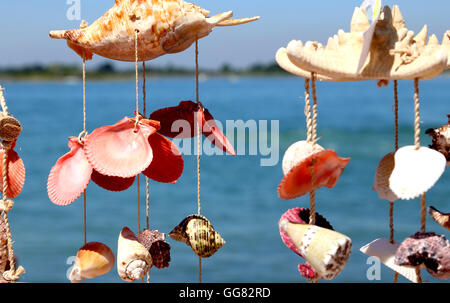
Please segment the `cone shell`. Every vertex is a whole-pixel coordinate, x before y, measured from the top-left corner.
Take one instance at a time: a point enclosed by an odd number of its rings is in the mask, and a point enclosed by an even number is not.
[[[72,283],[75,282],[79,282],[85,278],[92,279],[99,276],[106,274],[111,271],[114,266],[115,260],[114,254],[109,247],[102,243],[98,242],[90,242],[85,245],[78,251],[73,269],[69,276]]]
[[[395,160],[394,153],[390,153],[385,156],[382,159],[379,163],[376,170],[374,183],[373,190],[377,191],[380,199],[384,199],[393,202],[399,199],[392,191],[390,187],[389,179],[395,166]]]
[[[168,234],[174,240],[183,242],[190,246],[197,255],[203,258],[207,258],[211,256],[225,244],[225,242],[218,232],[216,232],[208,219],[202,216],[196,215],[191,215],[186,218]]]
[[[124,227],[119,236],[118,242],[117,265],[118,274],[122,280],[131,282],[142,279],[148,272],[152,265],[152,258],[149,251],[140,243],[134,233],[127,227]]]
[[[6,225],[4,220],[2,216],[0,216],[0,273],[4,272],[5,271],[8,264],[8,241],[6,233]]]
[[[409,200],[418,197],[430,189],[438,180],[444,171],[446,166],[446,158],[440,153],[426,147],[421,147],[417,151],[414,146],[406,146],[399,149],[395,154],[395,167],[389,179],[390,187],[393,193],[401,199]]]
[[[90,53],[94,53],[107,58],[123,61],[135,61],[135,31],[139,31],[139,60],[150,60],[165,54],[181,52],[188,48],[195,40],[207,36],[215,26],[238,25],[256,20],[260,17],[247,18],[236,20],[229,20],[233,12],[228,12],[208,18],[209,12],[192,4],[179,0],[116,0],[115,5],[90,26],[85,28],[65,31],[50,31],[50,38],[66,39],[71,47],[79,54],[84,50]]]
[[[95,170],[94,169],[91,176],[91,180],[99,186],[104,189],[115,192],[118,192],[126,190],[132,186],[135,180],[135,177],[126,178],[110,176],[103,175],[99,173]]]
[[[290,146],[286,151],[283,158],[282,163],[282,169],[285,176],[293,167],[294,167],[301,162],[315,153],[325,150],[322,146],[305,141],[298,141]]]
[[[278,187],[278,194],[280,198],[287,200],[299,197],[311,191],[319,188],[323,186],[330,188],[334,187],[343,171],[350,160],[350,158],[345,159],[339,157],[335,151],[331,150],[324,150],[313,154],[300,162],[287,173]],[[314,181],[311,172],[314,168]]]
[[[170,252],[170,246],[165,240],[165,235],[157,231],[144,229],[137,237],[139,241],[150,253],[152,257],[153,265],[159,269],[169,267],[169,262],[171,261]]]
[[[78,137],[69,137],[69,145],[70,151],[60,158],[52,168],[49,175],[47,185],[47,189],[50,200],[57,205],[66,205],[70,204],[76,200],[86,188],[90,180],[92,172],[92,168],[85,156],[82,145],[78,141]]]
[[[441,74],[447,68],[447,51],[439,43],[434,35],[430,37],[428,44],[426,44],[427,32],[426,25],[420,33],[415,36],[413,32],[407,30],[398,6],[394,6],[393,11],[386,5],[376,25],[368,56],[359,74],[358,67],[363,48],[363,34],[370,26],[364,9],[356,8],[352,19],[351,32],[347,33],[341,30],[334,37],[330,38],[326,47],[321,46],[318,42],[307,42],[304,46],[301,41],[291,41],[287,47],[288,59],[299,68],[306,71],[314,72],[320,75],[334,79],[357,80],[374,80],[431,79]]]
[[[141,120],[136,126],[135,132],[135,119],[126,117],[114,125],[101,127],[88,135],[85,145],[85,153],[89,162],[96,171],[103,175],[127,178],[136,176],[149,166],[153,158],[152,150],[148,141],[149,137],[158,130],[147,121]]]
[[[13,117],[9,115],[5,115],[4,113],[0,113],[0,138],[3,140],[11,142],[16,140],[20,134],[22,130],[22,127],[19,121]]]
[[[175,183],[181,177],[184,167],[184,162],[180,152],[175,144],[168,139],[158,133],[156,133],[149,137],[149,143],[153,152],[153,159],[151,163],[142,173],[149,178],[155,181],[165,183]]]
[[[450,230],[450,213],[442,213],[432,206],[431,205],[428,209],[428,211],[432,218],[439,224],[448,230]]]
[[[285,219],[279,221],[279,228],[289,236],[299,250],[301,254],[315,270],[318,275],[324,279],[330,280],[336,277],[346,265],[352,249],[352,243],[351,239],[344,235],[334,231],[314,225],[292,223]]]
[[[415,283],[419,281],[414,267],[396,265],[394,261],[396,252],[400,244],[395,242],[392,244],[389,239],[382,238],[375,240],[368,244],[364,246],[360,249],[361,252],[369,256],[375,257],[379,259],[381,263],[403,276],[407,279]]]
[[[22,160],[12,147],[8,150],[7,157],[8,168],[7,171],[7,177],[8,185],[7,192],[7,197],[12,199],[18,196],[21,192],[23,188],[25,181],[25,168],[24,164]],[[4,171],[3,170],[3,149],[0,150],[0,172]],[[3,186],[3,179],[1,176],[0,181],[0,186]]]

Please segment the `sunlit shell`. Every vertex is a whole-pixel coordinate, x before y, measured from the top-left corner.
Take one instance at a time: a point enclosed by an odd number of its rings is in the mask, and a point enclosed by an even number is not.
[[[419,281],[414,267],[396,265],[394,261],[396,252],[400,244],[395,242],[392,244],[389,239],[382,238],[375,240],[359,249],[361,252],[369,256],[378,258],[381,263],[403,276],[407,279],[415,283]]]
[[[285,219],[281,219],[279,223],[279,227],[292,241],[298,249],[300,253],[308,262],[316,272],[318,276],[324,279],[330,280],[336,277],[343,269],[346,265],[352,249],[352,243],[351,239],[344,235],[329,229],[323,228],[315,225],[292,223]]]
[[[299,197],[315,189],[317,189],[323,186],[330,188],[334,187],[346,166],[350,160],[350,158],[345,159],[339,157],[335,151],[331,150],[325,150],[313,154],[299,163],[289,171],[283,179],[278,187],[278,194],[280,198],[288,200]],[[312,170],[314,173],[314,178],[312,178]]]
[[[426,147],[420,147],[420,149],[416,150],[415,146],[406,146],[399,149],[395,154],[395,167],[389,179],[390,187],[393,193],[401,199],[414,199],[427,191],[438,181],[445,169],[446,165],[446,159],[441,153]]]
[[[152,150],[148,141],[149,136],[155,133],[158,130],[153,126],[149,125],[146,121],[142,120],[136,125],[135,119],[126,117],[114,125],[98,128],[88,135],[84,147],[86,156],[89,162],[96,171],[104,175],[127,178],[136,176],[149,166],[153,158]]]
[[[88,185],[92,172],[92,168],[85,156],[82,145],[79,142],[77,137],[70,137],[68,145],[71,150],[59,159],[52,168],[49,175],[47,185],[47,189],[50,200],[57,205],[67,205],[72,203],[81,195]]]
[[[131,187],[135,181],[135,177],[126,178],[111,176],[107,176],[99,173],[95,170],[94,169],[91,176],[91,180],[99,186],[107,190],[115,192],[123,191]]]
[[[181,52],[188,48],[195,40],[207,36],[215,26],[226,26],[237,25],[257,20],[259,17],[231,20],[232,12],[227,12],[208,18],[209,12],[190,3],[179,0],[116,0],[115,5],[89,27],[65,31],[50,31],[50,38],[66,39],[69,46],[80,55],[85,51],[88,58],[92,58],[92,53],[115,60],[128,61],[135,61],[135,32],[139,31],[139,60],[150,60],[165,54]]]
[[[432,206],[431,205],[428,209],[428,211],[432,218],[439,224],[448,230],[450,230],[450,213],[442,213]]]
[[[293,167],[294,167],[301,162],[315,153],[319,152],[324,150],[324,148],[317,144],[315,144],[302,140],[304,141],[299,141],[291,145],[286,151],[283,158],[282,163],[282,169],[285,176]]]
[[[73,268],[71,272],[69,277],[72,283],[76,282],[80,282],[84,278],[92,279],[99,276],[106,274],[111,271],[114,266],[115,262],[115,258],[113,253],[109,247],[102,243],[98,242],[90,242],[85,245],[78,251]]]
[[[450,30],[447,30],[445,34],[444,35],[442,44],[443,46],[447,51],[448,56],[447,69],[450,69]]]
[[[153,265],[159,269],[169,267],[169,262],[171,261],[170,252],[170,246],[165,240],[165,235],[154,230],[149,230],[145,229],[137,235],[139,242],[144,245],[144,246],[150,253],[152,257]]]
[[[176,183],[182,174],[184,167],[184,162],[180,152],[175,144],[168,139],[158,133],[155,133],[149,137],[149,143],[153,152],[153,159],[151,163],[142,173],[154,181],[166,183]]]
[[[395,160],[394,153],[390,153],[385,156],[382,159],[379,163],[376,170],[374,183],[373,190],[377,191],[380,199],[384,199],[393,202],[399,199],[392,191],[390,187],[389,179],[395,166]]]
[[[307,71],[311,71],[332,79],[361,80],[374,80],[429,79],[437,76],[443,72],[447,65],[447,53],[441,45],[435,35],[431,36],[427,45],[427,27],[425,26],[420,33],[414,36],[414,32],[407,30],[405,23],[398,6],[394,6],[392,13],[389,7],[385,6],[376,25],[368,56],[360,72],[358,73],[359,60],[363,49],[363,34],[370,26],[365,9],[356,8],[352,19],[350,34],[340,30],[338,34],[329,39],[326,47],[316,42],[307,42],[304,46],[301,41],[291,41],[286,49],[290,61],[301,69]]]
[[[225,244],[225,242],[218,232],[216,232],[208,219],[202,216],[196,215],[191,215],[186,218],[169,233],[169,237],[177,241],[183,242],[190,246],[197,255],[204,258],[210,257]]]
[[[145,276],[152,266],[152,258],[149,251],[139,242],[136,236],[128,227],[124,227],[119,236],[118,242],[117,265],[118,274],[122,280],[131,282],[142,279]]]

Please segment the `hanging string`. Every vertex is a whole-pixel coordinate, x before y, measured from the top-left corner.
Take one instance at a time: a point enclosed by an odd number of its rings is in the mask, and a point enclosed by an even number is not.
[[[145,118],[147,114],[146,93],[146,65],[144,60],[143,62],[143,114]],[[146,184],[146,225],[148,231],[150,229],[149,224],[149,178],[145,176]],[[147,283],[149,280],[149,275],[147,275]]]
[[[305,106],[304,113],[306,117],[307,135],[307,142],[311,143],[312,139],[312,131],[313,133],[312,126],[311,112],[310,99],[310,80],[309,78],[305,78],[305,86],[304,84],[305,92]]]
[[[82,68],[83,90],[83,131],[81,135],[79,136],[79,140],[81,144],[85,144],[82,137],[87,135],[86,121],[87,117],[86,102],[86,63],[85,52],[83,49],[83,63]],[[84,235],[84,243],[86,246],[87,242],[87,217],[86,188],[83,193],[83,213]]]
[[[139,114],[139,81],[138,62],[139,58],[138,49],[138,38],[139,30],[135,30],[135,78],[136,102],[136,112],[135,127],[135,131],[137,131],[137,126],[139,122],[140,117]],[[138,233],[140,233],[140,176],[138,173],[137,178],[137,198],[138,218]]]
[[[399,106],[398,93],[398,81],[394,79],[394,107],[395,139],[395,153],[399,148],[399,128],[398,117],[399,119],[398,112]],[[390,243],[394,245],[394,220],[393,216],[394,206],[394,201],[390,201],[389,204],[389,213],[390,225],[389,223],[390,231]],[[399,276],[398,272],[395,272],[394,277],[394,283],[398,283],[398,276]]]
[[[201,135],[200,124],[201,122],[196,119],[197,122],[196,124],[197,146],[197,199],[198,215],[202,214],[201,213],[201,209],[200,188],[200,160],[201,144],[200,139],[201,141]],[[200,104],[199,95],[199,56],[198,39],[196,39],[195,44],[195,68],[196,72],[195,76],[196,80],[196,101],[200,106],[200,110],[204,111],[203,110],[203,106]],[[202,283],[202,259],[199,255],[198,259],[199,283]],[[196,113],[196,118],[198,118],[198,116]]]
[[[394,80],[394,98],[395,102],[394,106],[395,122],[395,150],[396,152],[399,148],[399,125],[398,118],[399,120],[398,112],[399,108],[398,91],[398,81],[396,80]]]

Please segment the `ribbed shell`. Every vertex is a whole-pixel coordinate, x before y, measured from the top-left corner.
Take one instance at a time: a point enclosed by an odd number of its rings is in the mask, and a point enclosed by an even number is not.
[[[383,157],[379,163],[376,170],[374,183],[373,190],[377,191],[379,198],[387,200],[391,202],[398,200],[398,198],[392,191],[389,185],[389,179],[395,166],[394,153],[390,153]]]

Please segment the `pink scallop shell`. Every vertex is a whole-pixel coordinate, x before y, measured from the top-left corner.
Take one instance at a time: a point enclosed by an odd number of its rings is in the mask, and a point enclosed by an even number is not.
[[[324,150],[313,154],[303,160],[293,167],[283,178],[278,188],[278,194],[280,198],[288,200],[299,197],[311,191],[319,188],[323,186],[330,188],[334,187],[343,171],[350,160],[350,158],[345,159],[339,157],[335,151],[331,150]],[[314,184],[312,179],[311,172],[313,166],[315,179]]]
[[[92,172],[92,168],[85,156],[82,146],[79,142],[77,137],[70,137],[68,145],[71,150],[66,154],[60,158],[52,168],[49,175],[47,185],[47,189],[50,200],[55,204],[61,206],[70,204],[76,200],[86,188],[90,180]]]
[[[151,163],[142,173],[153,180],[158,182],[167,183],[176,183],[182,174],[184,167],[184,162],[180,152],[175,144],[171,141],[158,133],[155,133],[149,137],[149,143],[153,152],[153,159]]]
[[[84,148],[86,156],[88,160],[96,171],[103,175],[127,178],[136,176],[149,166],[153,158],[152,150],[148,141],[149,136],[156,132],[157,128],[148,121],[142,120],[136,125],[136,132],[135,129],[135,119],[126,117],[114,125],[101,127],[87,136]]]
[[[123,191],[131,187],[135,181],[135,177],[126,178],[111,176],[102,175],[94,169],[91,176],[91,180],[96,184],[102,188],[111,191],[116,192]]]
[[[12,199],[17,197],[21,192],[23,188],[25,181],[25,167],[23,162],[19,155],[13,150],[14,146],[8,150],[7,160],[8,164],[7,175],[8,188],[6,193],[8,198]],[[3,150],[0,150],[0,191],[2,191],[3,185],[3,179],[1,176],[3,169]]]

